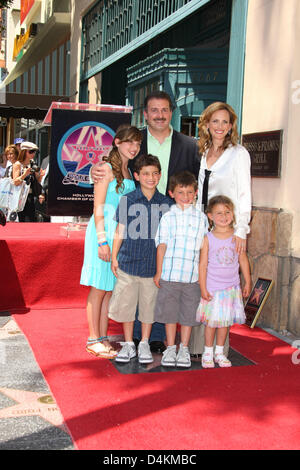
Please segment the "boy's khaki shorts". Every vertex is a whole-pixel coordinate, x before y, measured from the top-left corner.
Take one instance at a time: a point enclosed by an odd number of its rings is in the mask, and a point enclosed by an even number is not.
[[[118,269],[117,274],[118,276],[109,305],[109,312],[108,317],[117,322],[131,322],[135,320],[137,307],[138,307],[138,319],[143,323],[147,323],[152,324],[154,321],[154,311],[158,289],[154,283],[153,278],[144,278],[137,276],[130,275]]]

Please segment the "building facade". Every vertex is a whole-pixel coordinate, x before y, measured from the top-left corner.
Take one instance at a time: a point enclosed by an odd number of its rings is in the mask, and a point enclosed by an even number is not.
[[[251,0],[248,7],[242,121],[242,135],[277,130],[282,130],[281,168],[279,177],[252,177],[253,211],[252,228],[249,240],[249,252],[253,267],[252,273],[254,278],[258,276],[275,279],[275,285],[270,299],[263,310],[261,321],[277,330],[287,330],[300,335],[300,199],[298,195],[298,176],[300,169],[299,149],[300,141],[299,127],[300,117],[300,60],[298,52],[300,41],[300,4],[299,0],[283,1]]]
[[[6,65],[7,75],[2,83],[0,92],[1,98],[0,109],[1,117],[6,120],[6,125],[3,133],[1,145],[2,148],[12,142],[15,137],[21,137],[36,142],[40,149],[40,158],[48,155],[49,129],[43,126],[43,120],[52,101],[69,101],[70,69],[70,0],[15,0],[11,8],[6,9]]]
[[[134,105],[134,124],[143,125],[142,110],[143,99],[150,89],[157,88],[167,90],[176,105],[172,124],[176,129],[195,135],[197,119],[208,103],[216,100],[229,101],[239,112],[242,104],[242,77],[245,40],[247,1],[215,0],[185,0],[169,1],[127,0],[122,2],[108,1],[89,2],[85,1],[72,2],[72,31],[75,35],[71,37],[72,57],[77,64],[77,74],[70,86],[79,90],[79,99],[84,102],[100,100],[104,103]]]

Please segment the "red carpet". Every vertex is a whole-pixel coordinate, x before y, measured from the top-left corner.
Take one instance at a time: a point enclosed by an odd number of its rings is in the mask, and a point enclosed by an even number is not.
[[[80,275],[83,258],[84,244],[84,231],[72,232],[70,238],[66,238],[66,232],[62,229],[68,224],[38,223],[8,223],[5,227],[1,227],[0,234],[0,311],[12,308],[38,308],[45,309],[66,306],[70,308],[77,307],[84,307],[88,288],[79,285]]]
[[[44,312],[35,309],[24,315],[15,315],[16,320],[29,340],[37,360],[56,399],[78,449],[176,450],[217,449],[298,449],[300,444],[300,365],[294,365],[290,359],[294,349],[260,329],[250,330],[246,326],[233,327],[231,335],[231,346],[258,365],[223,369],[125,375],[119,373],[109,361],[93,358],[86,354],[84,349],[87,330],[84,310],[67,309]]]
[[[0,310],[12,311],[20,327],[28,339],[38,362],[57,402],[78,449],[178,450],[217,449],[300,449],[300,365],[294,365],[291,359],[293,348],[259,329],[251,330],[244,326],[232,328],[231,346],[258,365],[222,369],[124,375],[119,373],[109,361],[93,358],[85,352],[87,329],[85,306],[88,289],[79,285],[83,254],[84,232],[72,233],[70,239],[61,233],[61,224],[20,224],[9,224],[0,230],[1,281],[0,286]],[[110,335],[121,332],[118,325],[110,324]]]

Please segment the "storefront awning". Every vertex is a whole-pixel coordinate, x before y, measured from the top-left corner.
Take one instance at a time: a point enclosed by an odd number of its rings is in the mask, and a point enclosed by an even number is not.
[[[20,107],[4,106],[0,105],[0,117],[3,118],[11,118],[9,117],[17,118],[34,119],[38,120],[42,120],[44,119],[46,115],[48,110],[46,109]]]

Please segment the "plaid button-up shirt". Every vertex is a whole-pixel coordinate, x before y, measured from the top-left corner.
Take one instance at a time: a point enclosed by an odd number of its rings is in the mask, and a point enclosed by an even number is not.
[[[161,219],[155,240],[157,246],[160,244],[166,244],[167,248],[164,256],[162,272],[161,278],[166,281],[191,283],[199,280],[199,256],[204,236],[207,232],[208,228],[208,224],[207,217],[199,210],[193,206],[183,210],[175,205],[173,205],[170,210]]]

